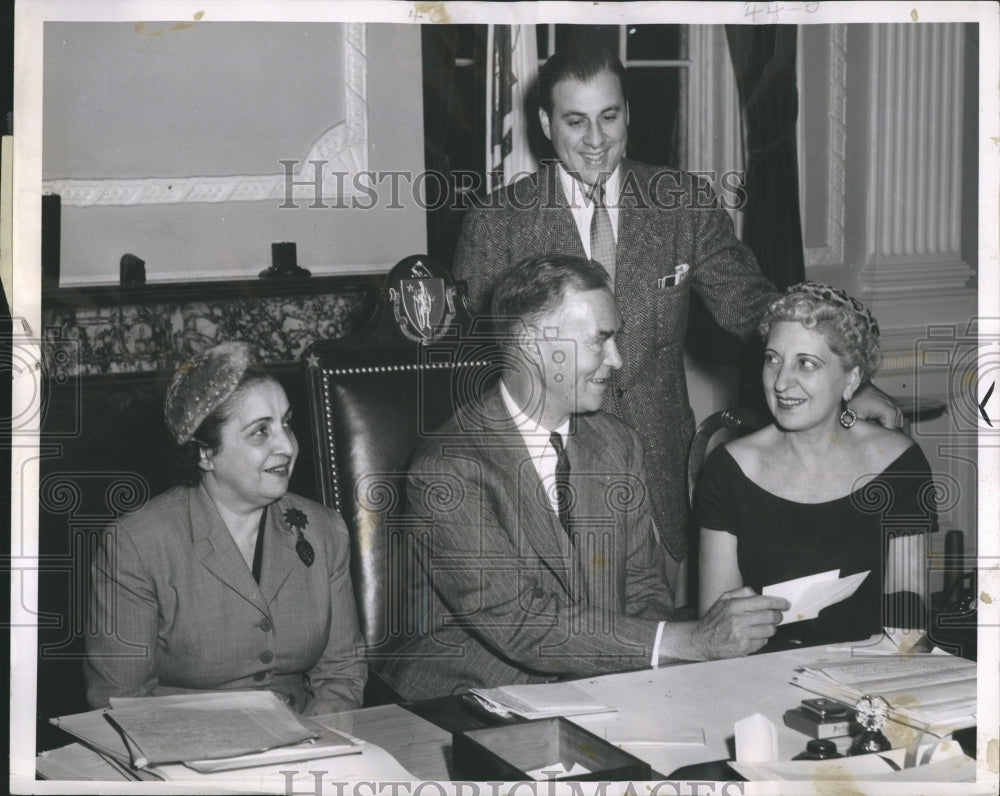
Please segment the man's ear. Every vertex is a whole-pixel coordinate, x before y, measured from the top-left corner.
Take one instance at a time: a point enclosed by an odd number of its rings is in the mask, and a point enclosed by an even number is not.
[[[625,104],[625,123],[627,127],[629,124],[630,117],[629,112],[629,105],[627,101]]]
[[[843,397],[845,401],[849,401],[861,385],[861,375],[860,366],[855,366],[848,372],[847,381],[843,393]]]
[[[516,333],[515,339],[517,348],[524,360],[535,364],[539,364],[541,359],[541,353],[537,341],[537,336],[538,330],[533,326],[526,324],[521,324]]]
[[[552,139],[549,113],[543,108],[539,106],[539,119],[543,132],[547,139],[551,140]]]
[[[210,471],[214,469],[213,452],[208,448],[204,446],[199,446],[199,467],[204,471]]]

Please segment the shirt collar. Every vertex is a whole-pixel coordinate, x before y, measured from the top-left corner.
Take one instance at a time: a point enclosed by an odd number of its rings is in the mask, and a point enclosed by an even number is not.
[[[575,178],[564,168],[561,162],[557,162],[556,168],[564,194],[570,207],[591,206],[590,196],[594,187],[586,185]],[[605,206],[616,207],[618,201],[621,164],[619,163],[612,172],[604,184],[605,196]]]
[[[568,418],[556,428],[551,430],[547,429],[524,413],[512,397],[501,378],[500,385],[501,397],[515,425],[527,443],[537,445],[543,443],[548,445],[551,431],[559,433],[565,441],[567,437],[570,423]]]

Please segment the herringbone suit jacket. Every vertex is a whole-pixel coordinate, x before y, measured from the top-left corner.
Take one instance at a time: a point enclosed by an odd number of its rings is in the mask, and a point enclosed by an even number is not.
[[[523,440],[510,417],[497,387],[481,403],[462,411],[420,446],[408,474],[407,505],[418,536],[425,538],[416,551],[423,574],[413,592],[421,633],[407,642],[380,673],[407,700],[506,684],[539,682],[650,666],[658,621],[670,618],[671,597],[665,579],[663,550],[657,541],[644,482],[643,452],[634,431],[606,412],[577,416],[565,443],[571,466],[570,486],[574,493],[572,542],[552,507]]]
[[[770,301],[778,295],[773,285],[761,274],[754,255],[735,236],[729,214],[719,207],[709,186],[688,174],[622,160],[614,292],[625,325],[617,338],[625,362],[605,400],[605,408],[638,430],[645,453],[655,520],[664,544],[675,559],[683,559],[687,550],[686,457],[695,428],[688,399],[683,354],[692,291],[698,294],[721,328],[743,338],[749,337]],[[492,195],[482,207],[468,210],[455,254],[455,277],[466,281],[473,310],[486,313],[492,288],[502,271],[526,257],[549,253],[586,256],[553,161],[546,163],[535,173]],[[679,286],[658,288],[657,279],[674,273],[676,264],[689,264],[690,271]]]

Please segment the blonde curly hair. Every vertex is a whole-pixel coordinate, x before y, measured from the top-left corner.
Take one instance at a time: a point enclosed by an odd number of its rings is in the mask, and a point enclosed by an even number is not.
[[[846,370],[859,366],[863,382],[867,381],[877,370],[881,359],[879,344],[879,327],[874,317],[865,305],[838,288],[814,282],[804,282],[788,288],[784,295],[772,302],[758,326],[759,333],[766,340],[774,323],[786,321],[797,322],[822,334],[830,348],[839,358]]]

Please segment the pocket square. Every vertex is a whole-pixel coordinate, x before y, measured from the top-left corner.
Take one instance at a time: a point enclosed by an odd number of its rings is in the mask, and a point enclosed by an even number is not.
[[[665,288],[678,286],[682,284],[689,270],[689,265],[685,263],[675,265],[674,273],[661,277],[657,279],[657,287],[661,289]]]

